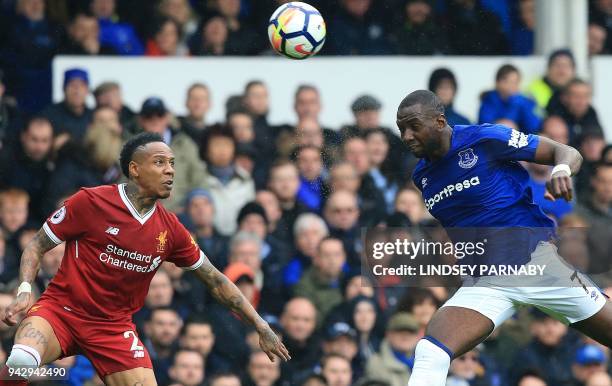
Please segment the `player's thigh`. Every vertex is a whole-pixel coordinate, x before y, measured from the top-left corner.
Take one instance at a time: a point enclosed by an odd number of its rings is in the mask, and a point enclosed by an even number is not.
[[[601,309],[597,313],[590,317],[581,321],[576,322],[570,325],[586,335],[596,340],[600,343],[612,348],[612,303],[608,300]]]
[[[21,322],[15,335],[15,339],[14,343],[24,345],[33,348],[40,354],[42,363],[40,364],[47,364],[59,358],[62,354],[61,346],[50,323],[45,319],[39,316],[31,316],[26,318]]]
[[[104,377],[104,383],[108,386],[156,386],[157,384],[152,368],[145,368],[141,367],[110,374]]]

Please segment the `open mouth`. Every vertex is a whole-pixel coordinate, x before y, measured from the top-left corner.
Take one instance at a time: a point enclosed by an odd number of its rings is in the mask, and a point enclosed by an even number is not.
[[[173,186],[173,182],[174,181],[170,180],[163,183],[163,184],[169,187],[172,187]]]

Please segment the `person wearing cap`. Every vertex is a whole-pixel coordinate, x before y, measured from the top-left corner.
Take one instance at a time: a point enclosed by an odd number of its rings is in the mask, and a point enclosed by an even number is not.
[[[367,95],[362,95],[355,99],[351,106],[351,110],[355,119],[353,124],[345,126],[340,130],[342,140],[345,141],[349,138],[357,136],[363,136],[365,132],[371,129],[381,129],[386,135],[389,145],[388,162],[392,165],[396,165],[397,180],[404,181],[406,170],[413,170],[411,165],[416,164],[415,158],[405,151],[405,147],[398,135],[394,134],[389,128],[381,126],[380,117],[381,103],[375,96]],[[402,170],[401,174],[398,170]]]
[[[393,315],[388,322],[385,337],[382,342],[379,352],[370,357],[366,365],[366,376],[375,378],[386,381],[392,386],[405,386],[408,382],[414,361],[414,350],[420,338],[418,331],[420,327],[418,322],[410,313],[404,312],[400,312]]]
[[[343,356],[352,362],[358,352],[357,337],[357,333],[348,323],[342,322],[336,322],[326,328],[324,332],[323,351],[324,354],[335,354]]]
[[[579,348],[575,353],[574,360],[571,367],[573,376],[572,386],[584,386],[592,375],[599,372],[606,372],[607,368],[608,359],[602,348],[594,344],[588,344]]]
[[[202,250],[207,251],[213,264],[219,269],[224,269],[227,265],[228,247],[229,237],[223,235],[214,227],[214,217],[216,210],[216,205],[210,192],[202,188],[196,188],[188,193],[185,197],[184,213],[179,217],[184,225],[192,232],[196,241]]]
[[[86,100],[89,93],[89,75],[86,70],[79,68],[72,68],[65,71],[63,83],[64,99],[60,102],[49,106],[41,113],[52,123],[54,130],[56,151],[68,140],[82,142],[92,117],[92,110],[86,106]]]
[[[174,186],[170,197],[164,201],[164,206],[168,209],[175,212],[181,212],[184,208],[182,207],[186,194],[193,189],[200,187],[205,187],[204,178],[206,169],[202,161],[199,156],[197,146],[188,135],[174,129],[170,124],[171,114],[162,99],[157,97],[149,97],[143,102],[138,119],[139,129],[145,132],[159,134],[167,145],[171,148],[175,156],[175,163],[181,167],[176,167],[173,182]]]
[[[536,102],[539,108],[543,110],[550,105],[554,106],[558,105],[560,92],[575,76],[576,66],[574,57],[572,53],[569,49],[559,49],[554,51],[549,54],[546,74],[541,78],[533,80],[527,88],[527,92]]]
[[[450,126],[452,127],[456,125],[469,125],[470,121],[463,115],[454,110],[453,104],[458,88],[456,77],[452,71],[446,68],[438,68],[431,73],[428,84],[428,89],[436,94],[440,99],[444,105],[444,113]]]

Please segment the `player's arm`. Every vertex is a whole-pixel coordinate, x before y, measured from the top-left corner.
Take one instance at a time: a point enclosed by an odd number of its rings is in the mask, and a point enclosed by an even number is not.
[[[273,354],[285,360],[291,359],[288,351],[278,337],[265,321],[260,316],[238,288],[210,262],[209,258],[204,258],[204,262],[194,271],[197,276],[207,287],[217,301],[226,306],[232,311],[237,314],[245,321],[255,327],[260,337],[260,345],[273,362],[274,358]]]
[[[21,257],[19,278],[21,283],[18,290],[17,296],[7,308],[3,320],[7,325],[15,325],[17,322],[16,318],[18,314],[28,309],[31,302],[31,287],[38,273],[43,255],[48,251],[58,245],[48,237],[45,231],[41,228],[27,245],[24,250]]]
[[[548,165],[554,165],[549,181],[547,183],[547,190],[550,195],[546,197],[552,199],[563,198],[567,201],[571,201],[573,196],[573,190],[571,176],[576,174],[579,170],[583,161],[581,154],[574,148],[557,142],[545,137],[539,136],[539,141],[533,161],[539,164]]]

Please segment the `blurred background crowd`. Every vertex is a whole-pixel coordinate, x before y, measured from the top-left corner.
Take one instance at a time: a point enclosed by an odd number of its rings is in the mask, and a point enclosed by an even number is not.
[[[206,118],[215,90],[196,82],[185,91],[186,114],[180,117],[168,109],[162,92],[131,108],[122,101],[122,85],[111,79],[92,85],[88,71],[74,67],[63,74],[63,101],[51,103],[51,61],[55,54],[98,55],[255,55],[267,53],[267,36],[261,36],[272,10],[281,3],[232,0],[202,1],[63,1],[0,1],[4,14],[0,26],[0,310],[11,302],[18,280],[19,256],[47,216],[78,188],[125,182],[117,161],[125,140],[142,131],[160,134],[177,156],[173,193],[163,204],[176,213],[215,265],[235,283],[282,337],[293,358],[288,363],[271,362],[258,348],[257,335],[213,299],[195,277],[166,262],[152,280],[145,307],[134,316],[142,340],[151,355],[159,384],[192,386],[369,385],[406,386],[413,362],[413,350],[432,314],[454,291],[443,283],[405,286],[397,276],[375,281],[360,269],[369,247],[361,238],[361,228],[381,227],[423,230],[437,227],[409,178],[416,161],[401,144],[395,128],[381,126],[381,102],[371,95],[356,95],[350,107],[354,120],[341,127],[327,127],[318,118],[326,99],[314,85],[304,84],[294,91],[295,121],[273,126],[266,120],[271,107],[266,83],[254,80],[245,85],[242,93],[225,100],[226,119],[215,123]],[[591,84],[576,77],[574,56],[566,49],[551,52],[539,79],[523,79],[515,66],[501,65],[490,90],[483,90],[477,122],[470,122],[452,103],[460,89],[454,73],[445,68],[432,69],[427,85],[443,100],[449,124],[498,123],[577,147],[585,160],[575,180],[577,194],[572,202],[544,201],[544,185],[551,168],[526,163],[535,202],[566,231],[558,249],[575,266],[594,275],[602,289],[612,286],[610,270],[612,243],[612,151],[593,105]],[[336,2],[312,1],[327,16],[330,33],[323,54],[463,54],[531,54],[534,0],[502,1],[344,0]],[[448,384],[478,386],[610,386],[610,349],[597,344],[540,311],[524,309],[474,350],[452,362]],[[604,53],[611,46],[605,32],[612,27],[612,1],[592,1],[589,34],[592,54]],[[54,363],[69,369],[68,385],[101,385],[85,357],[77,356]],[[60,267],[63,244],[45,254],[36,283],[40,294]],[[14,329],[0,323],[0,364],[11,347]]]

